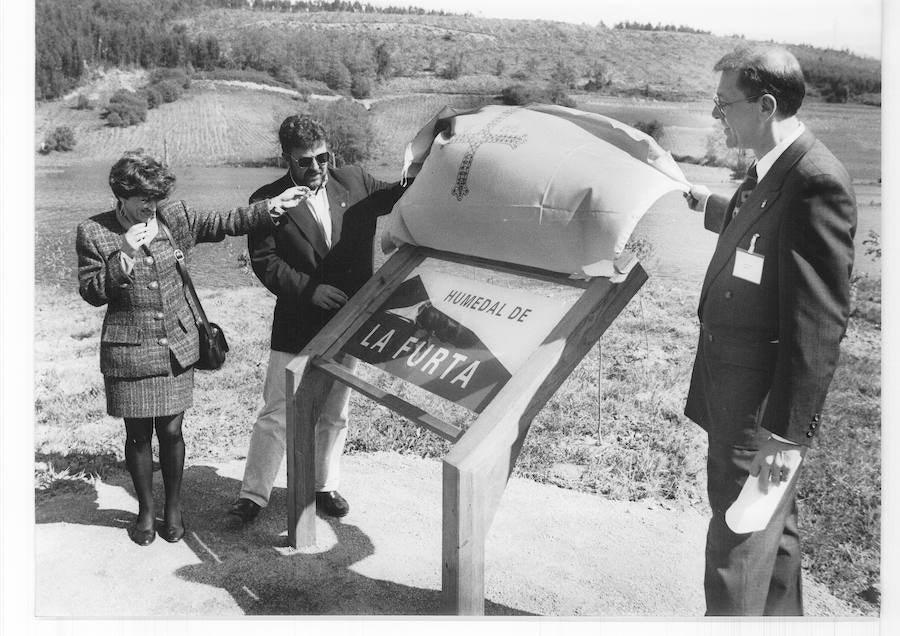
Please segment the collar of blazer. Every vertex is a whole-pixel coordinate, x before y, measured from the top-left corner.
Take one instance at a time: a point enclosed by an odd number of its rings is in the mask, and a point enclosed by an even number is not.
[[[782,186],[787,175],[814,144],[815,138],[807,128],[800,137],[783,152],[743,204],[737,217],[729,221],[726,215],[726,224],[720,235],[714,254],[708,268],[701,293],[700,304],[701,308],[706,298],[711,283],[732,259],[739,244],[754,228],[759,219],[777,207],[775,204],[781,193]],[[733,198],[726,214],[730,215],[734,202]]]
[[[320,228],[314,217],[305,203],[286,210],[286,215],[301,231],[319,256],[323,258],[330,251]],[[332,247],[339,241],[341,232],[343,215],[349,205],[348,196],[348,191],[335,177],[335,172],[329,168],[328,179],[325,187],[329,203],[329,208],[332,224]],[[282,180],[284,184],[283,190],[294,185],[292,180],[287,173]]]

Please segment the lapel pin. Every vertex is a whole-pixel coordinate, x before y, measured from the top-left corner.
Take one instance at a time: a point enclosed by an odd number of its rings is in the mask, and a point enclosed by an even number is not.
[[[341,208],[346,207],[346,202],[342,201],[341,204]]]
[[[767,199],[764,199],[761,203],[761,208],[765,208],[767,201]]]

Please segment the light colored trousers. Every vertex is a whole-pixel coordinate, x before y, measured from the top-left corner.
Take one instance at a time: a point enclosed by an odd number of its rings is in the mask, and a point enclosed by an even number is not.
[[[286,425],[285,368],[296,355],[271,349],[264,385],[264,405],[253,428],[240,495],[262,506],[266,506],[286,449]],[[339,382],[335,382],[327,397],[319,420],[316,427],[316,445],[315,486],[317,491],[337,490],[340,476],[340,459],[345,443],[348,421],[350,388]],[[337,360],[352,372],[356,369],[357,359],[345,355],[343,359]]]

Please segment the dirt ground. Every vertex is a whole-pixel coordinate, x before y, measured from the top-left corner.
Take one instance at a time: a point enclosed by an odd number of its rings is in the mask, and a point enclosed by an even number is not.
[[[221,618],[247,615],[441,615],[441,462],[390,453],[345,456],[341,490],[351,503],[351,513],[341,521],[317,519],[318,546],[300,552],[286,547],[285,475],[283,466],[270,505],[251,526],[237,528],[225,512],[238,490],[244,462],[185,467],[186,540],[173,545],[158,539],[145,549],[130,543],[125,530],[138,508],[127,475],[92,485],[79,483],[37,503],[35,537],[36,564],[35,609],[38,617],[155,617]],[[485,560],[485,615],[702,617],[703,544],[706,518],[695,510],[674,510],[659,504],[614,502],[595,496],[515,478],[510,481],[488,536]],[[858,613],[808,577],[804,579],[808,616],[852,616]],[[157,502],[163,499],[160,475],[155,475]]]

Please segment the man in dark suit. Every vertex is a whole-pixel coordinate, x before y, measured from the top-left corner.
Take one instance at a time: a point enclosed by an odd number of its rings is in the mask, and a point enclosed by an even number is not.
[[[277,297],[272,328],[270,357],[264,387],[264,405],[254,426],[239,498],[228,511],[244,522],[252,521],[266,504],[285,451],[285,367],[347,301],[373,274],[373,242],[378,216],[389,213],[403,191],[400,185],[380,182],[357,166],[334,167],[322,125],[307,116],[289,116],[280,126],[279,139],[288,170],[282,178],[253,192],[251,203],[295,185],[303,189],[304,201],[286,212],[283,220],[273,232],[254,232],[247,237],[253,270],[262,283]],[[338,493],[340,456],[345,442],[348,414],[349,388],[336,382],[326,401],[316,432],[316,508],[327,515],[342,517],[350,511],[347,501]],[[348,356],[341,362],[352,370],[356,361]]]
[[[708,492],[712,514],[707,537],[705,581],[707,615],[802,615],[801,560],[795,491],[800,460],[820,427],[823,402],[838,361],[840,342],[847,326],[856,216],[855,198],[847,170],[796,118],[804,95],[804,79],[798,62],[787,50],[771,48],[740,49],[723,57],[713,68],[721,73],[712,116],[724,125],[727,146],[751,149],[756,159],[742,185],[730,200],[713,195],[703,186],[694,186],[687,196],[690,207],[704,212],[704,227],[720,235],[702,287],[698,312],[701,330],[685,414],[709,433]],[[762,489],[788,482],[784,495],[766,529],[741,535],[730,530],[724,516],[749,475],[758,476]]]

